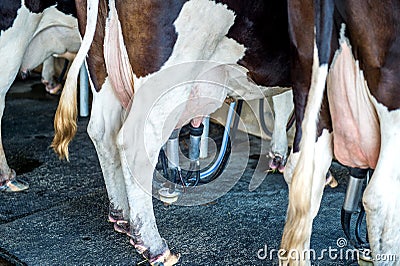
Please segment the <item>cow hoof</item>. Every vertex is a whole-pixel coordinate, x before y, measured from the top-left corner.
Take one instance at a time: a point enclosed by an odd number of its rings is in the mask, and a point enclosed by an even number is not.
[[[332,188],[336,188],[338,185],[338,181],[335,179],[330,171],[328,171],[326,179],[326,181],[325,185],[328,186],[328,185]]]
[[[281,173],[283,173],[285,168],[285,161],[286,161],[282,155],[278,153],[274,153],[270,152],[269,156],[271,159],[269,166],[272,171],[276,171],[277,170]]]
[[[129,243],[134,246],[134,247],[139,254],[144,254],[146,252],[147,248],[142,245],[135,243],[135,242],[131,236],[129,242]]]
[[[21,77],[24,81],[25,80],[30,76],[30,71],[28,70],[22,70],[20,71]]]
[[[114,230],[120,233],[127,234],[129,237],[130,235],[130,227],[129,222],[124,219],[122,210],[114,209],[111,204],[109,208],[108,222],[114,223]]]
[[[15,171],[13,169],[9,179],[4,181],[0,183],[0,192],[18,192],[26,190],[29,188],[29,184],[21,180],[17,180]]]
[[[114,224],[114,230],[117,232],[131,236],[130,233],[130,227],[129,222],[125,221],[116,221]]]
[[[170,266],[174,265],[178,262],[180,258],[180,254],[174,254],[170,252],[170,250],[169,250],[163,254],[164,255],[158,257],[155,261],[151,261],[150,264],[153,266]]]
[[[160,197],[160,200],[165,203],[169,205],[177,201],[179,197],[180,193],[177,191],[170,192],[170,189],[165,187],[160,189],[159,189],[158,193]]]
[[[125,221],[123,214],[123,210],[114,208],[112,202],[109,207],[108,221],[114,223],[118,222],[119,221]]]
[[[59,94],[60,90],[61,90],[62,86],[61,84],[57,84],[55,87],[47,86],[46,87],[46,91],[50,94],[55,95]]]

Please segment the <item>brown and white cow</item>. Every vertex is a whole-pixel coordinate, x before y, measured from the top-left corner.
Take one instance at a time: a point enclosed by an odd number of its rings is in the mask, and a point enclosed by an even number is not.
[[[344,165],[354,168],[375,170],[363,196],[363,202],[367,215],[368,235],[373,257],[378,259],[381,254],[400,256],[400,221],[398,213],[400,206],[400,174],[396,161],[399,155],[400,139],[399,131],[400,121],[400,5],[399,1],[347,0],[288,0],[290,38],[294,53],[292,65],[293,87],[297,128],[294,149],[285,172],[285,177],[289,183],[289,203],[287,219],[282,240],[282,246],[287,252],[284,258],[293,264],[309,264],[308,254],[313,220],[318,211],[322,197],[325,175],[333,156]],[[400,265],[400,261],[384,261],[374,260],[375,265]]]
[[[44,11],[46,12],[57,9],[59,16],[70,16],[75,13],[75,6],[73,1],[52,1],[24,0],[20,1],[16,0],[3,0],[0,6],[0,11],[1,15],[0,20],[0,118],[2,117],[5,104],[5,96],[16,76],[20,68],[26,49],[35,33],[40,22],[44,15]],[[7,163],[3,148],[0,141],[0,191],[20,191],[28,188],[27,184],[17,181],[15,171],[10,168]]]
[[[94,93],[88,132],[95,145],[102,169],[111,205],[110,220],[114,222],[117,230],[128,232],[136,248],[153,264],[173,265],[179,257],[171,254],[166,243],[159,234],[154,216],[151,191],[153,174],[159,151],[174,129],[192,120],[192,125],[199,126],[199,119],[192,119],[212,112],[221,106],[227,95],[247,99],[262,98],[290,88],[289,61],[289,42],[287,28],[287,12],[285,1],[252,1],[230,0],[219,1],[201,0],[91,1],[78,1],[77,7],[86,7],[77,10],[80,30],[85,34],[79,51],[69,72],[55,119],[55,136],[52,146],[61,157],[68,157],[68,144],[76,132],[76,79],[81,64],[88,53],[87,63]]]

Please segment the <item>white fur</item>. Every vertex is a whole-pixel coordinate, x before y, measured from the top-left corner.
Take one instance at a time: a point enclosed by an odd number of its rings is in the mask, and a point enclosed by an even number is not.
[[[30,13],[28,9],[23,5],[17,12],[17,16],[11,28],[10,28],[5,31],[1,31],[0,40],[0,58],[1,62],[0,67],[0,71],[1,75],[0,80],[0,94],[5,95],[17,74],[26,48],[32,37],[41,18],[41,14]]]
[[[284,177],[290,181],[289,190],[288,223],[285,224],[282,241],[283,247],[287,250],[298,250],[301,254],[303,250],[309,248],[315,206],[319,206],[320,196],[320,189],[319,184],[321,179],[323,180],[328,169],[325,169],[321,177],[320,165],[316,162],[326,157],[318,158],[319,144],[315,142],[320,108],[321,107],[327,74],[327,64],[319,65],[318,50],[314,42],[314,56],[310,88],[306,108],[302,125],[302,136],[300,144],[299,158],[295,167],[292,177]],[[299,234],[296,238],[296,243],[292,242],[292,234]],[[301,265],[310,264],[309,260],[299,262]],[[322,151],[327,148],[322,145]],[[295,229],[298,233],[293,233]]]
[[[320,205],[322,197],[324,187],[325,187],[326,180],[325,178],[331,164],[333,156],[332,137],[332,133],[329,133],[328,130],[324,129],[315,146],[315,155],[313,179],[312,189],[311,208],[310,212],[313,218],[317,215]]]
[[[124,179],[119,155],[116,143],[117,135],[122,125],[124,118],[124,111],[119,101],[115,96],[113,90],[108,81],[107,78],[102,87],[101,91],[97,93],[93,93],[93,98],[90,122],[89,122],[87,131],[95,146],[98,155],[104,178],[110,202],[115,209],[122,210],[124,216],[128,221],[129,213],[129,207],[128,205]]]
[[[7,175],[11,173],[11,169],[8,166],[1,141],[1,118],[2,118],[5,105],[5,96],[17,74],[26,48],[41,18],[41,14],[36,14],[30,13],[28,9],[23,5],[17,12],[17,16],[11,28],[0,32],[0,174]]]
[[[298,162],[300,154],[299,152],[294,153],[292,149],[288,158],[284,171],[283,176],[284,174],[284,178],[287,184],[290,186],[292,179],[294,170]]]
[[[74,29],[78,32],[78,24],[77,19],[70,15],[63,13],[56,8],[54,7],[50,7],[52,8],[45,9],[43,12],[43,16],[38,25],[33,36],[33,38],[42,31],[52,27],[56,27],[60,26],[69,28],[70,29]]]
[[[275,154],[279,154],[283,156],[285,161],[288,151],[288,139],[286,131],[287,122],[292,112],[294,107],[293,100],[293,96],[292,89],[286,92],[272,97],[273,104],[275,117],[274,118],[274,128],[272,137],[271,142],[271,152]]]
[[[48,27],[44,30],[43,30],[33,38],[26,49],[21,66],[21,70],[32,70],[45,61],[45,60],[54,55],[57,55],[57,57],[63,57],[71,60],[71,54],[73,58],[79,49],[81,40],[79,32],[77,28],[71,28],[63,26],[51,26],[53,27]]]
[[[380,153],[377,165],[371,180],[364,193],[363,200],[367,215],[368,234],[373,256],[385,254],[388,255],[397,255],[397,261],[377,261],[376,265],[400,265],[399,254],[400,256],[400,217],[399,213],[400,205],[400,172],[399,174],[397,159],[400,155],[400,110],[390,111],[386,107],[374,100],[374,103],[380,119],[381,139],[381,146]]]
[[[98,0],[87,0],[87,21],[85,33],[79,50],[73,62],[70,67],[65,84],[65,86],[70,86],[76,89],[77,79],[78,75],[81,67],[85,60],[87,54],[89,50],[94,37],[96,26],[98,10]],[[73,91],[65,89],[64,91],[72,92]]]

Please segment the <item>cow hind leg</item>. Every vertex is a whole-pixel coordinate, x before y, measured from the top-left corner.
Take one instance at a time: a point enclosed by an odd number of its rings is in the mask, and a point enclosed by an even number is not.
[[[135,245],[136,250],[140,253],[153,265],[161,263],[166,266],[176,264],[180,256],[171,254],[166,241],[162,239],[158,231],[155,217],[153,209],[152,192],[152,183],[154,171],[160,149],[167,140],[174,129],[185,107],[185,103],[189,98],[190,90],[183,86],[175,88],[167,93],[159,92],[165,87],[160,88],[152,85],[152,79],[145,86],[141,87],[135,95],[128,115],[118,135],[118,144],[124,175],[130,210],[130,230],[132,238],[131,243]],[[158,95],[164,95],[159,98]]]
[[[124,179],[119,154],[116,143],[117,135],[122,125],[123,111],[122,107],[117,98],[116,98],[107,79],[100,92],[94,92],[90,122],[88,126],[88,133],[93,142],[97,152],[104,178],[110,203],[109,221],[114,222],[114,227],[116,231],[124,233],[129,233],[129,209]]]
[[[386,108],[379,104],[377,108],[380,117],[381,137],[381,145],[380,154],[376,168],[370,182],[367,187],[363,197],[363,203],[366,211],[367,217],[368,235],[373,257],[377,259],[374,263],[378,265],[400,265],[400,175],[395,160],[400,157],[400,140],[399,136],[400,114],[400,110],[388,112]]]
[[[315,145],[315,157],[314,166],[312,174],[312,181],[310,191],[311,195],[308,203],[310,207],[306,213],[302,213],[302,218],[306,217],[306,223],[302,224],[303,228],[292,225],[297,225],[299,217],[298,218],[299,213],[292,213],[290,210],[290,205],[296,204],[298,200],[296,198],[301,196],[292,185],[292,177],[286,175],[293,174],[285,169],[285,178],[289,185],[289,209],[281,246],[287,253],[280,259],[284,261],[288,260],[292,262],[300,259],[303,262],[309,258],[303,256],[308,254],[303,252],[309,248],[311,235],[307,234],[305,240],[303,237],[300,242],[296,238],[301,230],[307,229],[308,232],[311,232],[312,223],[319,210],[320,205],[326,180],[326,174],[329,168],[332,158],[332,137],[328,130],[324,130],[322,134],[318,139]],[[291,160],[294,160],[293,164],[298,161],[297,154],[291,154]]]
[[[5,99],[6,93],[8,89],[4,89],[0,87],[0,192],[4,191],[9,192],[17,192],[25,190],[29,188],[28,184],[20,180],[17,180],[15,171],[9,167],[4,151],[2,143],[1,126],[1,121],[3,116],[5,105]],[[2,83],[1,79],[0,83]],[[0,84],[0,86],[2,85],[4,84]],[[6,85],[9,86],[10,84]]]

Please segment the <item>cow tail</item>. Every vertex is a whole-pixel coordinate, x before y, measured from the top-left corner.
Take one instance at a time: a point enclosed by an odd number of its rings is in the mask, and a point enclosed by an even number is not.
[[[77,121],[77,78],[81,67],[84,61],[93,40],[96,27],[98,10],[98,0],[87,0],[87,20],[85,33],[79,50],[71,66],[62,92],[57,110],[55,115],[54,124],[55,134],[51,146],[61,159],[65,158],[69,161],[68,145],[76,134],[77,128],[76,119]]]
[[[315,15],[315,35],[313,63],[310,88],[303,121],[302,124],[302,136],[300,144],[300,154],[298,162],[294,170],[291,185],[290,183],[289,204],[286,223],[282,241],[282,248],[285,249],[290,260],[293,258],[292,250],[298,250],[296,255],[300,255],[301,264],[304,264],[304,248],[308,246],[308,242],[310,239],[312,227],[313,213],[311,213],[313,183],[315,163],[315,154],[317,130],[317,126],[319,119],[319,114],[323,98],[328,70],[328,64],[330,53],[330,45],[332,36],[333,16],[333,11],[334,5],[332,0],[315,0]]]

